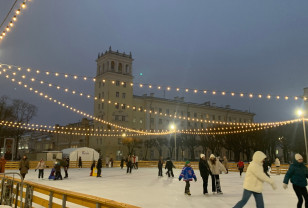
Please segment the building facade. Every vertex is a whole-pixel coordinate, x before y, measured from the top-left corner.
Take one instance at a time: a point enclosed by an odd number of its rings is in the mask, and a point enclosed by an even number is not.
[[[212,106],[209,102],[201,104],[185,102],[183,97],[176,97],[173,99],[167,99],[155,97],[153,93],[149,95],[138,96],[133,94],[133,85],[132,67],[133,59],[131,54],[120,53],[109,48],[109,50],[104,53],[99,54],[97,60],[97,66],[95,86],[95,97],[97,98],[94,103],[94,116],[108,122],[133,129],[138,130],[168,130],[171,123],[175,125],[178,130],[187,129],[202,129],[210,126],[205,122],[200,122],[200,120],[238,122],[248,123],[252,122],[255,114],[238,110],[231,109],[229,106],[223,107]],[[103,137],[90,137],[89,146],[101,152],[104,157],[110,157],[118,159],[122,156],[126,156],[129,150],[121,143],[125,139],[121,136],[117,137],[111,137],[105,136]],[[115,129],[112,126],[103,124],[102,122],[94,121],[94,128],[97,132]],[[145,155],[145,147],[142,145],[133,152],[138,155],[141,160]],[[158,159],[159,153],[151,147],[149,155],[149,159]],[[162,153],[164,157],[171,156],[167,149],[163,149]],[[143,141],[149,140],[152,136],[143,136],[138,138]],[[196,155],[203,150],[200,148],[196,148]],[[175,117],[184,117],[187,119],[176,119]],[[164,137],[170,138],[170,134]]]

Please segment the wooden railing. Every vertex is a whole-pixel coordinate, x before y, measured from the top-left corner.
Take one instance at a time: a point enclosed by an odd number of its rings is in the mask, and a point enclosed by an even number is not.
[[[1,183],[1,187],[9,186],[10,187],[1,189],[1,196],[6,193],[6,198],[9,194],[13,197],[10,206],[17,207],[22,207],[26,208],[35,207],[39,207],[35,205],[51,208],[79,207],[100,208],[139,208],[135,206],[103,198],[75,192],[56,188],[28,181],[22,181],[15,177],[14,179],[10,176],[5,176],[2,174],[0,175]],[[7,191],[12,192],[7,194]],[[22,191],[19,190],[23,187]],[[22,194],[22,200],[20,197]]]

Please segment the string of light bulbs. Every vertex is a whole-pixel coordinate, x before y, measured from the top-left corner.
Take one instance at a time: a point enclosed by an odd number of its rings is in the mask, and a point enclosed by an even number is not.
[[[284,101],[293,100],[302,100],[306,101],[308,98],[304,96],[298,96],[276,95],[269,93],[256,93],[238,92],[227,90],[221,91],[223,90],[214,90],[200,89],[186,88],[169,86],[163,85],[144,83],[129,83],[129,86],[136,86],[140,88],[144,88],[161,90],[181,92],[197,94],[197,93],[215,95],[219,95],[224,96],[229,95],[233,97],[238,96],[242,98],[246,97],[251,99],[254,98],[262,99],[264,98],[268,100],[286,100]],[[34,71],[38,74],[42,73],[42,72],[46,75],[53,75],[56,77],[63,76],[66,78],[74,78],[75,80],[79,79],[96,81],[96,77],[91,77],[85,76],[75,75],[59,72],[54,72],[38,70],[34,70],[30,68],[21,67],[19,66],[11,65],[0,63],[0,68],[2,66],[1,65],[5,65],[9,67],[10,68],[14,67],[18,69],[20,71],[25,70],[30,73]],[[115,84],[117,80],[110,80],[111,84]],[[102,82],[106,82],[106,80],[102,80]]]
[[[5,78],[9,79],[11,82],[16,83],[21,86],[22,86],[32,92],[33,92],[38,95],[51,102],[53,102],[61,106],[74,112],[84,116],[91,119],[95,120],[102,123],[106,125],[109,125],[115,128],[118,128],[123,129],[129,132],[134,132],[140,134],[159,135],[163,135],[170,134],[169,131],[166,130],[165,132],[157,133],[149,133],[146,129],[146,131],[132,129],[130,128],[121,126],[104,120],[91,115],[81,111],[58,100],[54,99],[48,95],[44,93],[34,89],[35,88],[28,86],[30,85],[25,84],[21,81],[16,80],[15,78],[10,78],[10,76],[9,75],[5,75]],[[0,75],[2,74],[0,71]]]
[[[22,11],[27,7],[26,3],[29,1],[25,0],[20,4],[20,5],[18,9],[15,10],[15,14],[9,22],[3,31],[1,32],[0,37],[0,42],[7,36],[8,32],[12,31],[12,29],[14,26],[14,24],[17,20],[18,19],[17,16],[21,15]]]
[[[285,121],[272,122],[260,123],[252,123],[232,122],[214,121],[204,119],[192,118],[183,116],[179,116],[168,114],[159,113],[159,112],[144,108],[141,105],[138,109],[136,106],[131,106],[125,103],[113,102],[115,101],[110,100],[100,99],[101,103],[106,103],[112,105],[116,105],[123,106],[125,105],[128,110],[138,110],[139,112],[143,112],[151,115],[155,115],[166,118],[176,119],[180,120],[191,121],[199,123],[211,124],[216,125],[228,125],[235,126],[233,125],[243,126],[247,126],[256,125],[260,126],[265,125],[270,125],[292,121],[293,120]],[[63,91],[66,93],[70,92],[74,95],[78,95],[79,94],[81,96],[85,95],[86,98],[91,98],[95,100],[99,99],[98,98],[91,95],[87,95],[84,93],[73,90],[69,91],[69,89],[64,87],[41,80],[38,80],[34,78],[30,78],[32,82],[38,81],[39,83],[43,85],[47,85],[50,87],[55,87],[59,90],[60,89],[64,89]],[[5,73],[7,72],[7,69],[3,68],[2,67],[2,72]],[[12,72],[12,75],[15,76],[17,75],[17,72]],[[22,78],[24,79],[27,77],[24,75],[22,75]]]

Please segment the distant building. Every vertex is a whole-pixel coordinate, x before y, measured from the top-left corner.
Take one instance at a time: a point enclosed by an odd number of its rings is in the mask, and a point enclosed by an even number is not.
[[[119,125],[138,130],[168,130],[171,123],[175,123],[178,129],[199,129],[206,128],[209,124],[198,122],[200,120],[237,122],[252,123],[255,114],[245,111],[231,109],[230,106],[222,107],[218,107],[208,102],[201,104],[185,102],[183,97],[176,97],[173,99],[166,99],[155,97],[153,93],[149,95],[138,96],[133,94],[133,84],[132,65],[133,59],[131,54],[120,53],[117,51],[112,51],[110,47],[109,50],[104,53],[99,54],[97,60],[97,66],[95,86],[95,97],[97,98],[94,103],[94,116],[109,122]],[[90,137],[89,146],[94,148],[99,151],[105,156],[119,159],[122,156],[126,156],[128,152],[127,148],[121,144],[124,137],[108,137]],[[98,121],[94,121],[94,129],[98,129],[98,131],[113,130],[114,128],[109,125],[105,125]],[[136,148],[134,152],[142,159],[145,153],[144,146]],[[158,152],[151,148],[150,153],[150,159],[157,159],[159,156]],[[190,118],[190,120],[179,120],[173,118],[173,115]],[[162,156],[171,156],[165,148]],[[150,136],[139,137],[144,141],[150,138]],[[196,148],[196,156],[202,149]],[[185,150],[186,157],[189,157],[189,152]],[[144,109],[150,111],[153,113],[145,113]],[[170,137],[170,134],[164,137]]]

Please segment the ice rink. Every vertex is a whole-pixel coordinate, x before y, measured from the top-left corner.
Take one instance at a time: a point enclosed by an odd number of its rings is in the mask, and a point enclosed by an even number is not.
[[[145,168],[133,169],[131,174],[126,174],[126,169],[121,170],[119,167],[115,168],[102,168],[102,178],[89,177],[90,169],[77,169],[75,168],[69,169],[69,178],[61,180],[53,181],[47,179],[50,173],[50,169],[45,169],[44,180],[38,179],[38,172],[34,172],[34,170],[30,170],[26,177],[27,180],[63,189],[97,196],[146,208],[160,208],[181,207],[185,208],[192,207],[223,208],[229,208],[234,206],[241,198],[243,190],[242,186],[245,173],[240,178],[239,173],[233,172],[221,175],[221,183],[223,195],[213,195],[211,192],[211,181],[209,178],[209,195],[205,197],[202,193],[202,179],[199,173],[199,170],[195,170],[198,182],[191,182],[191,196],[184,195],[185,182],[178,180],[180,169],[174,169],[175,177],[170,179],[165,175],[162,177],[158,177],[158,169],[154,168]],[[282,182],[284,175],[270,175],[276,182],[278,189],[274,192],[269,184],[265,184],[263,194],[265,207],[272,208],[296,207],[297,199],[290,183],[287,190],[282,189]],[[255,207],[255,202],[253,196],[245,207],[251,208]],[[64,175],[63,169],[61,174]],[[5,172],[13,172],[9,170]]]

